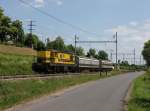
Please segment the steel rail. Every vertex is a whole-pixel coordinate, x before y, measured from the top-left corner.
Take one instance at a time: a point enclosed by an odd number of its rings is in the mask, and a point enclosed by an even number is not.
[[[54,78],[69,77],[73,76],[86,75],[95,75],[99,73],[97,72],[93,72],[91,73],[90,71],[90,74],[82,73],[67,73],[61,74],[63,73],[58,74],[60,73],[56,74],[39,74],[35,75],[37,74],[33,75],[22,75],[8,76],[0,76],[0,80],[19,80],[34,79],[45,79]]]

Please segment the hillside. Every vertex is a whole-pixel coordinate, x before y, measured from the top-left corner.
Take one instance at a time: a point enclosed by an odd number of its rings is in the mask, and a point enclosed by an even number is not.
[[[34,60],[34,56],[36,56],[36,51],[32,49],[28,48],[15,47],[15,46],[0,45],[0,75],[18,75],[22,74],[20,75],[27,74],[33,74],[32,69],[32,63],[33,63],[35,59]]]
[[[30,48],[24,48],[12,46],[4,45],[0,45],[0,53],[9,54],[22,55],[29,55],[36,56],[36,51]]]

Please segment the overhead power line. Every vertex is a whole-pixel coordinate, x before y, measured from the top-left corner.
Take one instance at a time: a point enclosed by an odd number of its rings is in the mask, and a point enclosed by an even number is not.
[[[79,43],[115,43],[116,47],[116,61],[115,68],[118,69],[118,33],[116,32],[115,36],[114,34],[115,40],[113,41],[109,41],[111,40],[105,41],[81,41],[77,40],[78,38],[75,34],[75,42],[74,40],[75,44],[75,56],[76,54],[76,44]]]
[[[44,15],[49,17],[49,18],[53,19],[58,22],[62,24],[64,24],[74,29],[79,30],[85,33],[92,34],[90,35],[100,36],[100,35],[94,32],[91,32],[79,27],[69,23],[56,17],[49,13],[47,13],[47,12],[35,7],[29,3],[23,0],[17,0],[20,2],[26,5],[27,5],[37,11]]]

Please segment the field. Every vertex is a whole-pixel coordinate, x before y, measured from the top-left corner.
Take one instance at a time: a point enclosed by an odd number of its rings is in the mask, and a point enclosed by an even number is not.
[[[146,74],[141,77],[137,78],[134,82],[133,90],[131,96],[131,98],[128,104],[129,104],[128,107],[128,111],[150,111],[150,72],[147,72]]]
[[[101,79],[107,77],[109,77],[113,75],[119,74],[121,72],[112,72],[114,73],[109,73],[109,76],[107,76],[103,73],[101,77],[98,73],[93,75],[82,75],[70,76],[58,78],[54,78],[42,80],[38,79],[39,80],[27,80],[9,81],[1,81],[0,84],[0,109],[3,109],[8,108],[21,102],[30,100],[41,96],[47,94],[53,93],[59,90],[75,85],[83,83],[90,81]]]

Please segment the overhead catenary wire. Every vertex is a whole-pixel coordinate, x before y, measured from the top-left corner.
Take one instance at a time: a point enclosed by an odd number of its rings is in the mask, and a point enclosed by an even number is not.
[[[53,19],[58,22],[62,24],[66,25],[76,30],[78,30],[85,33],[93,35],[100,37],[100,35],[94,32],[91,32],[84,29],[80,27],[74,25],[63,20],[56,17],[49,13],[47,13],[47,12],[35,7],[29,3],[23,0],[17,0],[20,2],[26,5],[27,5],[33,9],[44,15],[49,17],[49,18]]]

